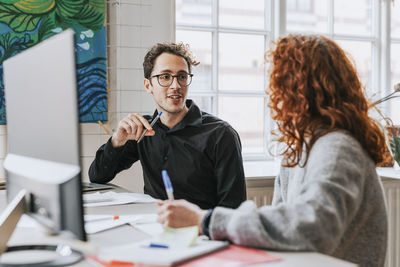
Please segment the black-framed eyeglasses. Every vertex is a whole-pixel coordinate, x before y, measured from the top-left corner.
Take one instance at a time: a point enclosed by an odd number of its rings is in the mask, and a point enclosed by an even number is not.
[[[190,85],[192,81],[193,74],[183,73],[181,74],[176,75],[168,74],[160,74],[151,76],[151,78],[152,78],[156,77],[160,86],[165,87],[169,87],[173,82],[174,78],[176,78],[179,85],[185,87]]]

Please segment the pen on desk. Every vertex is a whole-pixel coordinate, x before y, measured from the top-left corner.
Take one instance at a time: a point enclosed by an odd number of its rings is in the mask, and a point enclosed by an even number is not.
[[[162,170],[162,176],[166,192],[169,200],[174,200],[173,192],[173,188],[170,179],[166,170]]]
[[[152,128],[156,122],[157,122],[160,117],[162,113],[163,112],[159,112],[159,113],[153,120],[150,125]],[[143,139],[145,135],[148,131],[148,129],[145,129],[145,130],[140,137],[137,142],[138,143]]]
[[[164,244],[154,243],[152,241],[152,243],[144,245],[142,245],[139,247],[146,248],[161,248],[168,249],[169,247],[169,246]]]
[[[169,246],[167,245],[154,243],[150,243],[148,247],[151,248],[169,248]]]

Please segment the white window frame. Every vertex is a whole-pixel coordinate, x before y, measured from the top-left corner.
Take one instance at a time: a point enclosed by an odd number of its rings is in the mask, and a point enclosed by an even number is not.
[[[263,97],[265,108],[267,105],[267,98],[264,92],[240,90],[230,91],[225,90],[221,91],[218,87],[218,66],[219,62],[218,55],[218,38],[220,33],[247,34],[262,36],[264,36],[264,50],[267,51],[271,39],[272,31],[265,30],[268,28],[268,24],[272,25],[270,20],[264,19],[264,30],[246,29],[234,27],[221,27],[218,23],[218,8],[219,0],[212,0],[212,18],[211,25],[206,25],[202,26],[198,25],[176,24],[176,30],[200,31],[205,32],[210,32],[212,35],[212,76],[211,90],[203,91],[191,91],[188,93],[192,96],[201,97],[211,97],[211,112],[214,114],[218,114],[218,97],[235,97],[239,96],[248,97]],[[263,151],[264,152],[255,154],[244,154],[243,157],[246,160],[272,160],[273,158],[268,152],[267,144],[269,143],[270,137],[271,121],[267,107],[264,110],[264,141],[265,139]],[[265,0],[265,18],[270,17],[269,13],[272,7],[272,0]],[[266,86],[267,82],[265,74],[264,79],[264,89]]]
[[[218,37],[219,33],[234,33],[260,35],[264,36],[265,44],[265,52],[269,49],[271,40],[276,40],[281,36],[291,33],[286,30],[286,0],[265,0],[265,11],[264,30],[250,30],[232,27],[220,27],[218,24],[218,6],[219,0],[212,0],[212,21],[211,25],[203,26],[183,24],[176,24],[176,30],[182,30],[211,32],[212,36],[212,88],[208,91],[190,91],[190,96],[211,97],[211,113],[218,114],[218,97],[229,96],[264,97],[264,103],[266,108],[264,110],[264,146],[262,154],[243,154],[244,160],[272,160],[273,158],[268,151],[271,140],[271,136],[270,132],[274,124],[270,117],[267,105],[268,100],[265,94],[260,92],[243,91],[219,91],[218,86]],[[371,79],[371,88],[376,88],[376,92],[378,96],[384,96],[393,90],[390,86],[391,77],[390,68],[390,47],[391,43],[400,43],[400,39],[391,39],[390,32],[390,9],[392,4],[390,0],[372,0],[372,32],[371,36],[364,36],[337,34],[334,33],[334,0],[328,0],[328,32],[319,33],[335,40],[342,40],[370,42],[372,46]],[[384,113],[390,116],[390,100],[383,105],[379,107],[384,111]],[[268,75],[264,76],[264,89],[267,85]]]

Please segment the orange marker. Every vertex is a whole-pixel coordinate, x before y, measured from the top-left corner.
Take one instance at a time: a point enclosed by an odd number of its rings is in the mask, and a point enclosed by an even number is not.
[[[90,262],[91,261],[102,265],[106,267],[131,267],[135,265],[135,263],[126,261],[115,260],[107,261],[99,259],[98,257],[94,255],[89,255],[91,256],[85,256],[86,260]]]
[[[99,217],[85,219],[85,222],[88,223],[101,221],[110,220],[117,220],[121,218],[117,215],[99,215]]]

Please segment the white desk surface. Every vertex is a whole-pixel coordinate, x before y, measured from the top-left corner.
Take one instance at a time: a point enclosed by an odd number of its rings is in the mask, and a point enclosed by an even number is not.
[[[271,252],[268,253],[281,257],[284,261],[253,265],[256,266],[274,267],[297,266],[318,267],[322,266],[327,267],[344,267],[357,266],[353,264],[328,256],[319,253],[309,252]],[[147,234],[137,230],[130,226],[126,225],[120,227],[88,236],[89,242],[88,250],[101,246],[103,248],[115,245],[119,245],[142,240],[149,237]],[[17,228],[9,241],[9,245],[36,244],[56,244],[63,240],[59,237],[49,236],[43,234],[43,232],[27,228]],[[126,214],[153,213],[157,210],[156,204],[134,204],[130,205],[126,205],[89,208],[85,209],[85,213],[90,214],[115,214],[122,215]],[[0,211],[4,210],[6,203],[6,194],[5,190],[0,190]],[[81,267],[94,266],[86,261],[82,261],[72,266]]]
[[[252,180],[273,180],[279,174],[280,166],[280,161],[244,161],[244,168],[245,176],[247,181]],[[388,179],[396,179],[400,180],[400,170],[397,166],[395,167],[380,167],[376,168],[378,174],[381,178]]]

